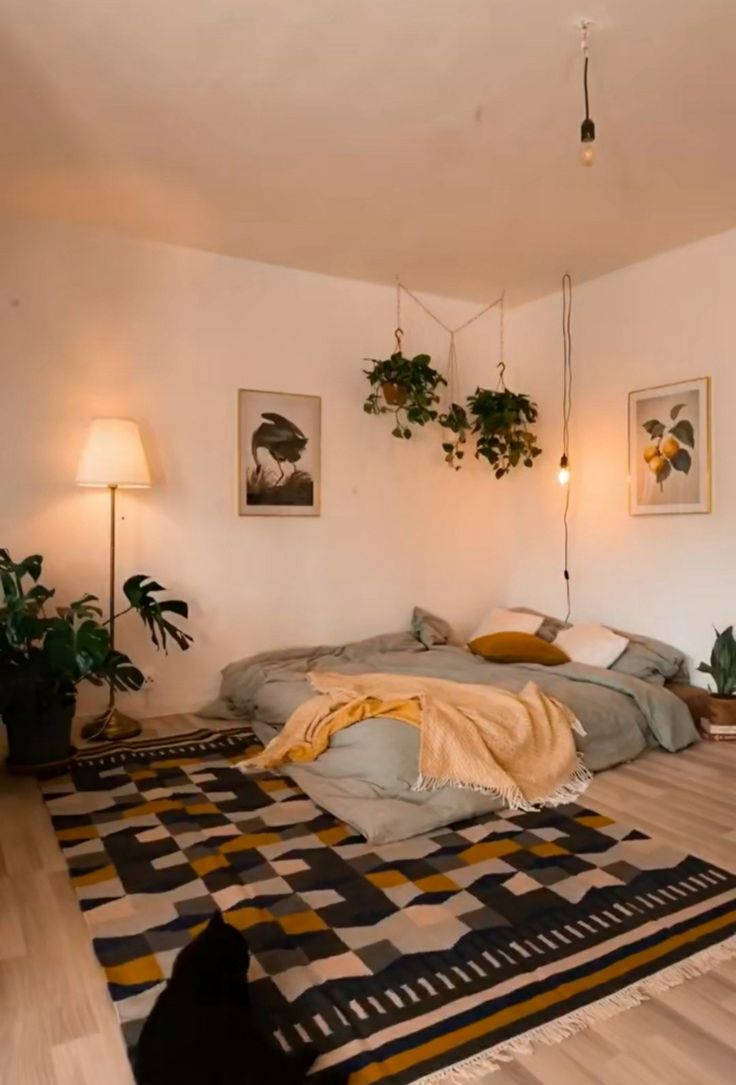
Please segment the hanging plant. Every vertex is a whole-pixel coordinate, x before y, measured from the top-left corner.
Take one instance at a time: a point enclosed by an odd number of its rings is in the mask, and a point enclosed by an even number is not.
[[[445,461],[456,470],[460,470],[465,454],[465,449],[471,425],[466,409],[459,404],[453,402],[446,413],[441,414],[438,420],[441,426],[449,430],[453,437],[444,441],[442,447],[445,454]]]
[[[504,387],[498,390],[477,388],[474,394],[468,397],[468,411],[472,419],[471,429],[476,438],[476,458],[485,458],[493,469],[496,478],[500,479],[520,463],[531,468],[535,459],[543,451],[536,445],[536,437],[529,427],[538,419],[538,408],[528,395],[513,393]]]
[[[447,382],[431,365],[431,357],[426,354],[420,354],[411,359],[404,357],[399,349],[388,360],[365,359],[372,363],[372,369],[364,371],[373,390],[365,400],[364,407],[366,413],[380,415],[388,413],[393,414],[395,424],[391,435],[401,439],[409,439],[412,435],[411,426],[422,426],[437,419],[439,398],[437,388]]]

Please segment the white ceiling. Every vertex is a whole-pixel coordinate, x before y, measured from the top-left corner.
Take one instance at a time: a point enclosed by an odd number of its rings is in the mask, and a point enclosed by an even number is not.
[[[413,287],[482,300],[506,284],[512,303],[555,289],[565,268],[580,280],[736,224],[736,0],[0,0],[0,210],[104,225],[141,236],[346,276],[389,282],[397,270]],[[581,100],[581,57],[576,23],[591,18],[591,111],[598,128],[599,161],[587,170],[577,163]]]

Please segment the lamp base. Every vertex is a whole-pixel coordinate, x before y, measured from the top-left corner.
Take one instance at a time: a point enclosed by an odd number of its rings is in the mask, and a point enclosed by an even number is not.
[[[122,713],[117,708],[113,707],[107,710],[100,716],[84,725],[81,730],[81,737],[88,741],[111,741],[135,737],[142,732],[142,727],[139,721]]]

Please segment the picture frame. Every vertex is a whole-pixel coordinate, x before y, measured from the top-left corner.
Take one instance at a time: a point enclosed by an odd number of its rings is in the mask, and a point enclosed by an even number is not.
[[[712,512],[711,417],[711,384],[709,376],[656,386],[630,392],[628,399],[629,509],[631,516],[649,515],[702,514]]]
[[[244,516],[319,516],[321,511],[321,400],[320,396],[248,389],[238,389],[238,514]]]

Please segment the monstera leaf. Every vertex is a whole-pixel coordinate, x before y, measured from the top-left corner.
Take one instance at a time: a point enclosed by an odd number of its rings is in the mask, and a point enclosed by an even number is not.
[[[143,673],[135,666],[127,655],[116,650],[109,650],[104,660],[93,673],[87,675],[88,680],[98,686],[109,683],[117,692],[135,692],[143,686],[145,679]]]
[[[167,638],[171,638],[181,650],[187,650],[193,638],[170,621],[166,615],[171,614],[186,619],[188,615],[188,605],[180,600],[166,600],[160,601],[155,598],[155,593],[166,590],[163,586],[144,574],[138,574],[128,579],[123,586],[124,593],[132,608],[135,609],[150,632],[152,641],[156,647],[167,651]]]
[[[110,639],[108,629],[92,618],[87,618],[78,623],[69,607],[72,620],[62,617],[49,620],[44,642],[44,650],[53,670],[74,682],[87,678],[94,673],[98,673],[108,655]]]

